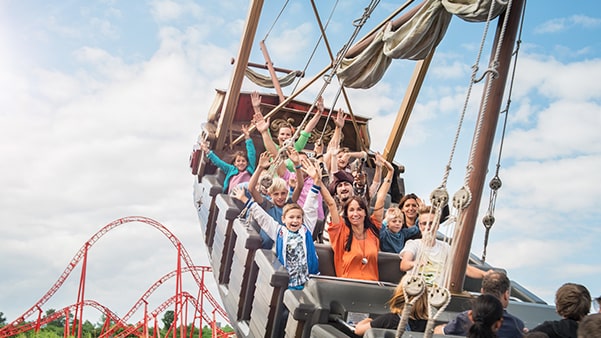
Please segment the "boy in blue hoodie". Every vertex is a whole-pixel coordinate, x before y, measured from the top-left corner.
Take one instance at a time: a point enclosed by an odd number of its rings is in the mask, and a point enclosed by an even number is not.
[[[233,189],[232,196],[238,199],[246,205],[250,215],[254,218],[269,237],[276,242],[276,254],[280,262],[287,270],[289,274],[289,281],[288,288],[299,290],[303,288],[310,274],[319,274],[318,259],[313,241],[312,235],[317,219],[317,195],[320,190],[319,186],[313,185],[303,208],[296,203],[290,203],[283,206],[282,220],[285,226],[276,221],[257,204],[246,196],[242,188]]]

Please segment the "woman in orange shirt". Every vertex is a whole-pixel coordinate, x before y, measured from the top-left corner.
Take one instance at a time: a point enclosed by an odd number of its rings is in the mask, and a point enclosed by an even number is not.
[[[328,225],[328,232],[334,255],[334,264],[337,277],[379,281],[378,267],[379,233],[384,212],[384,206],[387,193],[389,191],[394,170],[391,164],[385,160],[384,164],[388,170],[387,175],[378,191],[373,213],[368,217],[369,209],[364,200],[359,197],[353,197],[343,206],[344,216],[339,215],[336,203],[327,188],[323,187],[321,191],[331,216],[331,221]],[[305,162],[302,166],[310,170],[318,170],[309,162]]]

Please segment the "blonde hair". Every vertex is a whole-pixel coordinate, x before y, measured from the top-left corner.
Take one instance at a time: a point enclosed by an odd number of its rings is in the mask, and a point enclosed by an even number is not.
[[[434,214],[434,210],[432,206],[426,205],[419,207],[418,212],[419,215],[426,214]]]
[[[274,177],[271,185],[268,189],[268,193],[271,194],[278,191],[288,191],[288,186],[285,180],[280,177]]]
[[[282,216],[285,216],[289,211],[294,210],[300,210],[302,215],[304,216],[304,211],[300,205],[296,203],[289,203],[283,206]]]
[[[385,219],[388,222],[396,218],[400,218],[403,224],[404,222],[404,216],[401,210],[395,207],[391,207],[387,209]]]
[[[410,277],[406,274],[401,280],[396,287],[392,296],[388,303],[389,304],[390,312],[398,314],[402,314],[405,304],[404,289],[405,279]],[[419,297],[416,302],[413,306],[410,316],[411,319],[428,319],[428,309],[427,290],[425,290]]]

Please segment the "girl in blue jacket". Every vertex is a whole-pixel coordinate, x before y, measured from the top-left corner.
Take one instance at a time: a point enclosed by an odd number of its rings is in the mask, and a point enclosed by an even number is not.
[[[223,193],[230,193],[232,189],[241,183],[244,183],[249,181],[256,168],[256,150],[248,129],[248,126],[242,125],[241,129],[245,137],[245,141],[247,153],[240,151],[236,151],[233,155],[233,159],[231,163],[227,163],[221,159],[211,150],[206,142],[201,145],[203,151],[211,162],[225,173],[223,188]]]

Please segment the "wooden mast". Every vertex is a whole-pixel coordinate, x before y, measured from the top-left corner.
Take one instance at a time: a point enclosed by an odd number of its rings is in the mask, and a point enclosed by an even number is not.
[[[388,161],[393,161],[395,155],[400,142],[405,130],[419,93],[434,53],[436,49],[432,49],[428,55],[423,60],[417,61],[413,74],[398,112],[386,145],[383,152],[383,157]]]
[[[253,0],[251,3],[241,41],[239,52],[235,60],[234,71],[222,108],[217,127],[217,137],[214,149],[223,149],[227,132],[231,125],[238,105],[239,95],[242,83],[252,47],[264,1],[265,0]]]
[[[461,220],[462,224],[462,229],[455,241],[458,241],[457,249],[453,260],[454,264],[451,271],[449,289],[452,293],[457,294],[463,292],[463,283],[477,217],[491,152],[507,79],[516,38],[520,23],[521,16],[523,12],[524,0],[514,0],[510,9],[509,17],[499,56],[499,63],[497,67],[498,76],[495,80],[487,77],[485,89],[491,80],[491,91],[485,106],[480,106],[479,118],[484,114],[485,121],[482,127],[478,141],[474,149],[474,168],[468,181],[468,186],[472,195],[472,201],[465,211]],[[498,21],[494,44],[494,49],[491,54],[491,61],[497,51],[497,42],[501,37],[504,14]],[[476,140],[476,135],[474,135],[473,145]]]

